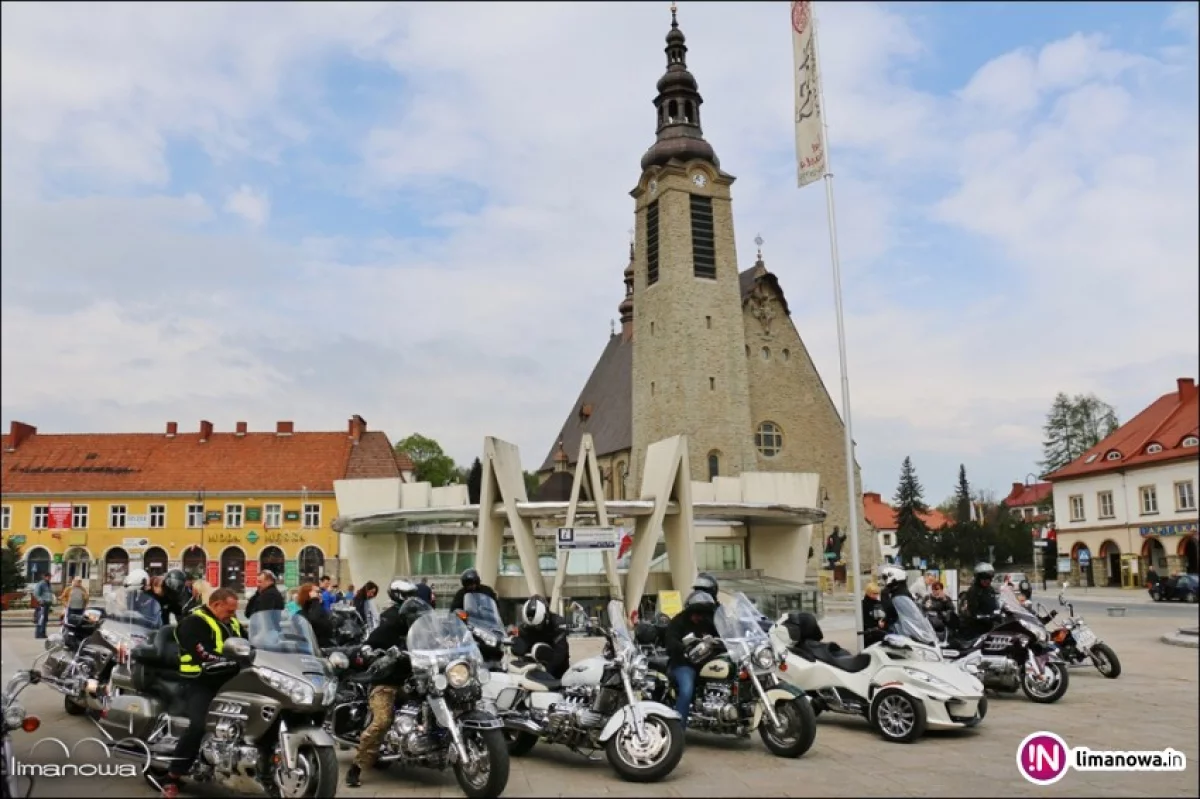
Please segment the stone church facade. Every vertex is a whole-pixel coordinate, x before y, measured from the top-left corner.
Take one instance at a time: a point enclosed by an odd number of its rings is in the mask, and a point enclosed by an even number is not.
[[[823,529],[814,530],[812,571],[822,556],[820,543],[836,528],[849,530],[842,419],[799,334],[778,278],[766,268],[760,249],[755,265],[743,272],[738,269],[731,188],[736,178],[723,170],[714,149],[702,136],[699,87],[686,66],[686,43],[673,14],[666,50],[668,68],[658,83],[656,140],[642,158],[640,178],[631,192],[635,208],[635,240],[624,275],[625,296],[619,306],[621,330],[613,333],[541,468],[541,499],[564,498],[570,487],[565,470],[577,457],[582,434],[593,435],[609,499],[636,497],[647,446],[678,433],[688,436],[691,479],[706,482],[715,476],[736,476],[745,471],[819,473],[824,508],[829,515]],[[866,569],[879,562],[877,549],[862,520],[862,503],[858,500],[861,566]],[[861,497],[861,479],[855,466],[856,496]]]

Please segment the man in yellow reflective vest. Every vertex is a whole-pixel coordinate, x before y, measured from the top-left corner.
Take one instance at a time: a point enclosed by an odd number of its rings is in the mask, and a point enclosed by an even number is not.
[[[180,648],[180,675],[190,681],[186,689],[186,714],[189,724],[177,743],[163,793],[170,799],[178,796],[180,778],[189,773],[198,754],[204,735],[209,705],[223,684],[238,672],[239,665],[222,654],[225,641],[232,637],[244,637],[243,627],[236,618],[238,598],[232,590],[221,588],[212,592],[206,605],[185,616],[174,632]]]

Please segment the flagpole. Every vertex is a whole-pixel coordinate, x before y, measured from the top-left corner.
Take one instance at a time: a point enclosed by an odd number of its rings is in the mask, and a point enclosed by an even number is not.
[[[836,314],[841,383],[849,525],[855,590],[860,593],[863,589],[859,547],[858,510],[862,500],[857,495],[854,467],[854,451],[841,277],[831,162],[828,141],[827,109],[823,92],[823,75],[819,67],[819,26],[814,13],[812,34],[815,61],[818,66],[816,73],[822,132],[822,150],[825,161],[824,183],[825,183],[832,272]],[[854,606],[861,652],[865,628],[861,601],[854,601]]]

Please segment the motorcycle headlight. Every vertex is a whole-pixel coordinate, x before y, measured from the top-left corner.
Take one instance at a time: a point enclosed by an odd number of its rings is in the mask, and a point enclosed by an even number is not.
[[[648,662],[646,657],[639,652],[631,656],[630,667],[630,677],[633,682],[639,682],[645,680],[648,672]]]
[[[470,682],[471,678],[471,669],[465,662],[457,662],[448,666],[445,673],[448,685],[453,688],[462,688]]]
[[[1019,619],[1021,625],[1028,631],[1041,643],[1046,643],[1049,639],[1048,633],[1043,627],[1034,624],[1024,619]]]
[[[920,670],[906,667],[902,670],[909,676],[927,685],[940,691],[947,692],[953,695],[958,692],[953,686],[944,681],[939,679],[928,673]]]
[[[24,708],[20,705],[14,702],[4,709],[4,723],[6,728],[15,729],[20,728],[25,718],[26,714]]]
[[[291,701],[297,704],[314,704],[316,700],[315,691],[310,683],[279,671],[265,667],[255,667],[254,672],[270,686],[276,690],[287,695]]]
[[[775,654],[771,646],[769,645],[763,645],[756,649],[752,655],[752,661],[755,667],[762,670],[767,670],[772,669],[775,665]]]
[[[489,648],[497,648],[499,645],[499,638],[494,634],[486,631],[482,631],[477,633],[480,642]]]

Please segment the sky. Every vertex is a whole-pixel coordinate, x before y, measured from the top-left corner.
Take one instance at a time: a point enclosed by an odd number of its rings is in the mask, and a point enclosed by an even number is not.
[[[488,434],[518,444],[526,469],[540,465],[605,343],[621,299],[640,156],[654,140],[654,86],[664,69],[669,3],[81,4],[4,3],[2,13],[2,228],[0,416],[53,432],[197,430],[203,418],[228,431],[240,420],[261,431],[291,419],[299,430],[340,430],[354,413],[396,440],[415,431],[437,439],[458,462],[470,464]],[[1037,469],[1044,416],[1056,392],[1095,392],[1127,419],[1198,368],[1197,16],[1195,3],[816,3],[840,247],[854,431],[866,490],[894,493],[902,459],[910,454],[931,503],[951,494],[961,463],[975,486],[1002,495]],[[704,102],[704,133],[732,174],[739,268],[753,264],[755,235],[787,294],[793,320],[839,406],[840,381],[824,190],[795,184],[790,15],[787,3],[681,3],[678,15]]]

